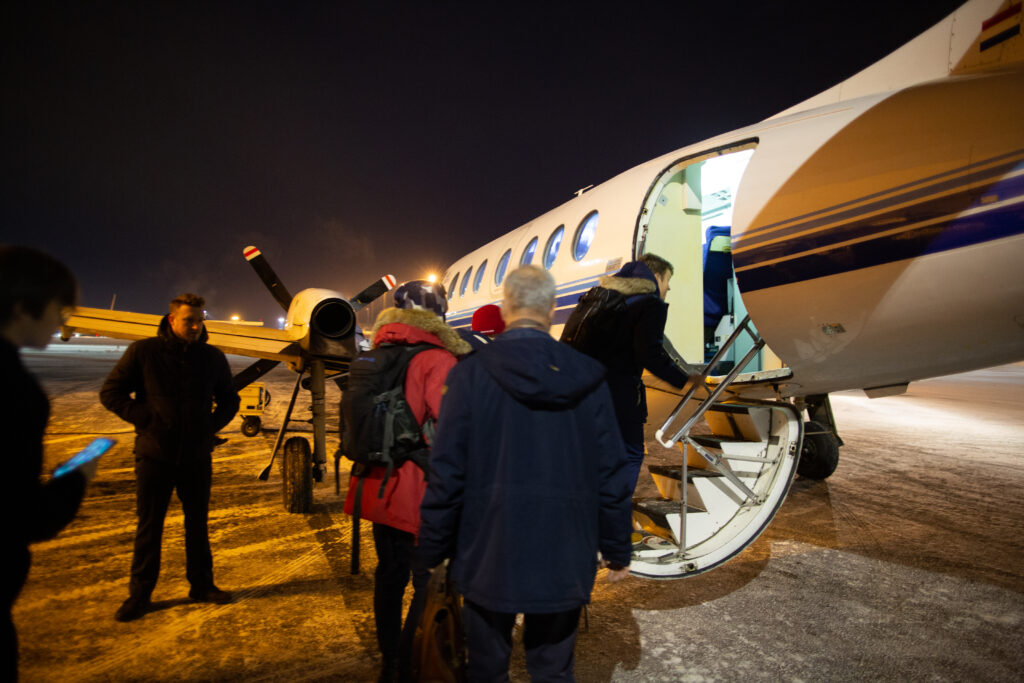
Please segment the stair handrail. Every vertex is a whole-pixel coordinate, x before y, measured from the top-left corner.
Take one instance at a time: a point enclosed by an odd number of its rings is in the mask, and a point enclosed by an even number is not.
[[[748,314],[733,331],[729,337],[699,375],[692,378],[691,385],[677,406],[663,424],[661,428],[656,431],[655,436],[659,443],[666,448],[672,448],[704,415],[756,354],[765,344],[764,340],[750,328],[750,318]],[[665,431],[678,416],[687,402],[691,400],[700,386],[708,389],[707,382],[710,372],[737,340],[744,330],[755,342],[745,355],[719,383],[702,402],[694,413],[672,438],[666,441],[663,437]]]

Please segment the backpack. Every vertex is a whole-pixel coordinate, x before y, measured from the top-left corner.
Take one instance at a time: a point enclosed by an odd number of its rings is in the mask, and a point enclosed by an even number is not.
[[[569,317],[563,329],[560,339],[575,349],[603,362],[613,346],[611,342],[617,334],[626,312],[626,297],[620,292],[599,286],[595,286],[582,295]]]
[[[438,347],[427,344],[410,346],[385,344],[357,356],[350,363],[346,389],[342,395],[341,410],[344,423],[344,454],[353,461],[352,475],[358,478],[352,504],[353,530],[352,573],[358,573],[358,532],[365,478],[373,467],[386,467],[386,473],[376,493],[378,498],[383,498],[387,483],[395,467],[411,459],[426,473],[429,447],[423,434],[430,438],[434,421],[428,420],[421,428],[404,396],[405,380],[409,363],[419,352]]]

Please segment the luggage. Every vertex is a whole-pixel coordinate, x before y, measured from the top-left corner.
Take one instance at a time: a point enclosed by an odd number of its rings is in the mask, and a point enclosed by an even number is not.
[[[466,679],[466,651],[461,612],[462,599],[447,576],[447,562],[433,570],[427,588],[427,598],[422,617],[414,636],[412,659],[413,679],[422,683],[463,683]]]

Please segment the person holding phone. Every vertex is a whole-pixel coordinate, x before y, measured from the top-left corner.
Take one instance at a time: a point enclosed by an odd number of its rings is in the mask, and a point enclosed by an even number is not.
[[[77,301],[77,282],[67,267],[47,254],[27,247],[0,245],[0,418],[0,432],[4,438],[2,452],[4,475],[3,491],[0,497],[0,554],[3,570],[2,588],[4,604],[2,630],[2,662],[0,676],[3,680],[17,680],[18,644],[10,609],[27,579],[30,563],[29,543],[52,538],[73,519],[82,500],[87,483],[95,476],[97,463],[94,459],[60,477],[55,477],[44,483],[40,479],[43,462],[43,437],[50,411],[48,398],[36,380],[22,364],[19,353],[20,348],[44,349]]]
[[[182,504],[185,531],[186,577],[190,584],[189,597],[195,601],[226,604],[232,596],[214,585],[212,556],[208,531],[208,520],[212,473],[212,451],[217,432],[232,420],[241,402],[232,382],[231,371],[224,353],[209,343],[204,323],[204,299],[194,294],[182,294],[170,302],[169,313],[160,322],[157,336],[131,343],[99,391],[102,405],[135,427],[136,437],[134,446],[138,517],[128,597],[114,615],[117,621],[130,621],[142,617],[151,607],[150,599],[159,575],[163,526],[172,492],[176,491]]]

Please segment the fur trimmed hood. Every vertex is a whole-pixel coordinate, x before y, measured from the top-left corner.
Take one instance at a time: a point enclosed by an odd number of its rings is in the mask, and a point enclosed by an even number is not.
[[[599,285],[604,288],[620,292],[627,297],[639,294],[657,294],[658,288],[656,283],[646,278],[627,278],[612,275],[614,276],[604,276],[599,279]]]
[[[457,356],[463,356],[471,351],[471,346],[465,341],[441,318],[430,311],[418,309],[401,309],[392,307],[383,310],[379,315],[376,321],[370,337],[376,346],[378,332],[386,325],[397,323],[417,328],[429,334],[437,337],[446,350]]]

